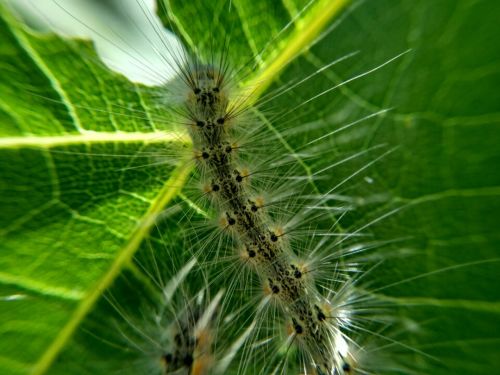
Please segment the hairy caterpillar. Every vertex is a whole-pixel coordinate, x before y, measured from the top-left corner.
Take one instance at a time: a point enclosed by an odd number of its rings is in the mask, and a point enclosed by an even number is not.
[[[190,89],[185,107],[186,117],[194,143],[196,156],[205,173],[203,177],[209,184],[207,191],[216,202],[222,217],[221,222],[223,229],[233,232],[237,242],[243,249],[245,259],[257,272],[268,294],[273,296],[283,313],[290,316],[295,336],[320,372],[327,374],[350,372],[349,354],[344,348],[347,344],[335,323],[328,325],[327,318],[335,307],[330,306],[328,302],[319,296],[317,290],[305,276],[307,268],[301,266],[302,260],[296,259],[285,239],[282,230],[273,230],[273,225],[264,209],[264,203],[250,194],[250,189],[245,187],[244,179],[248,179],[250,172],[245,172],[235,161],[239,146],[235,143],[230,128],[242,125],[237,117],[242,109],[238,105],[231,107],[229,103],[229,89],[224,66],[214,66],[195,63],[188,70],[183,78]]]
[[[371,157],[374,154],[367,153],[363,155],[366,157],[365,161],[357,168],[352,168],[351,173],[358,171],[359,178],[351,178],[341,185],[342,180],[332,184],[331,182],[331,178],[328,171],[335,171],[335,168],[328,169],[329,165],[321,165],[321,163],[314,165],[313,158],[310,158],[309,150],[302,150],[296,145],[305,144],[309,144],[309,146],[321,145],[331,145],[335,142],[330,142],[327,135],[337,130],[331,130],[325,131],[325,128],[321,128],[320,124],[312,122],[305,126],[296,126],[301,120],[293,121],[290,122],[295,126],[292,126],[288,129],[283,128],[280,119],[272,116],[273,114],[269,112],[260,112],[265,115],[261,117],[264,122],[267,118],[272,121],[269,121],[270,127],[280,127],[277,133],[286,137],[287,135],[294,134],[299,135],[297,138],[291,137],[288,140],[295,143],[291,149],[297,151],[297,150],[302,151],[300,157],[306,160],[306,164],[312,171],[312,179],[320,186],[319,191],[323,193],[326,192],[330,192],[328,199],[328,201],[321,201],[327,197],[321,197],[320,193],[311,194],[306,188],[305,190],[311,197],[310,201],[306,203],[310,208],[315,206],[318,210],[322,205],[318,203],[318,196],[320,202],[325,205],[325,212],[327,207],[331,211],[337,210],[338,216],[342,215],[342,220],[343,224],[346,224],[346,217],[347,219],[347,225],[343,225],[346,228],[350,228],[347,232],[349,239],[344,241],[339,241],[341,246],[351,241],[352,247],[352,253],[356,252],[356,241],[358,245],[359,250],[359,242],[365,240],[367,235],[366,231],[357,229],[364,227],[364,229],[370,229],[370,226],[364,226],[364,225],[381,218],[389,216],[390,210],[380,211],[371,218],[374,220],[367,219],[364,224],[357,224],[349,223],[349,219],[351,215],[347,208],[350,204],[351,209],[361,205],[359,202],[363,200],[368,201],[372,198],[372,202],[377,200],[382,201],[388,198],[383,196],[376,197],[375,195],[371,197],[367,194],[362,194],[358,197],[355,195],[351,195],[343,188],[351,188],[356,184],[367,191],[371,191],[373,189],[369,186],[377,182],[376,176],[368,175],[364,175],[363,171],[369,171],[372,164],[369,163],[376,160],[378,156]],[[252,180],[252,188],[255,188],[256,198],[260,198],[255,200],[260,205],[265,205],[267,210],[271,210],[269,203],[273,203],[272,208],[276,207],[275,202],[275,194],[283,193],[279,196],[288,203],[282,205],[278,210],[280,211],[273,215],[272,222],[278,222],[277,227],[284,226],[286,230],[291,226],[286,224],[289,223],[291,217],[294,217],[294,213],[300,211],[300,206],[304,206],[303,197],[299,197],[298,193],[302,191],[301,183],[297,182],[299,179],[306,180],[309,176],[305,176],[303,173],[295,174],[297,170],[296,168],[290,174],[282,173],[275,173],[278,175],[285,176],[279,181],[286,181],[281,191],[275,188],[279,185],[266,182],[271,179],[270,172],[271,167],[276,166],[271,161],[280,161],[283,168],[293,159],[289,149],[288,154],[279,152],[273,153],[268,151],[272,148],[265,144],[265,147],[252,147],[251,151],[245,151],[245,148],[248,150],[250,146],[247,147],[241,147],[239,159],[240,159],[243,166],[248,168],[251,174],[243,179]],[[299,231],[284,230],[283,232],[288,236],[293,237],[292,241],[298,238],[305,239],[314,237],[318,241],[322,234],[328,234],[332,237],[335,235],[340,235],[340,233],[336,233],[333,226],[329,228],[324,228],[323,232],[312,223],[312,217],[309,221],[304,219],[307,215],[298,216],[299,220],[295,220],[306,225]],[[295,86],[290,90],[294,94],[290,97],[286,96],[286,93],[281,95],[286,97],[291,103],[295,103],[299,102],[298,105],[305,107],[314,102],[309,100],[315,97],[309,92],[305,93],[301,93],[300,90],[294,90]],[[250,140],[249,144],[252,145],[257,144],[264,138],[269,140],[268,144],[276,143],[278,138],[266,137],[269,133],[257,131],[257,133],[252,133],[246,131],[241,138]],[[352,125],[351,130],[347,133],[352,139],[358,136],[359,138],[368,139],[369,137],[367,132],[360,131],[358,130],[363,129],[363,124],[358,126],[360,122],[356,123],[356,118],[352,119],[356,126]],[[332,267],[337,262],[331,262],[333,257],[339,259],[343,257],[337,256],[348,251],[346,246],[342,251],[334,256],[327,259],[319,255],[313,263],[326,264],[330,265],[325,267]],[[278,318],[274,318],[270,316],[266,316],[262,315],[259,319],[268,327],[275,327],[284,326],[284,322],[280,322]],[[331,285],[330,281],[335,278],[329,270],[328,272],[320,270],[319,273],[315,275],[314,282],[316,283],[323,284],[323,281],[331,280],[327,283]],[[339,105],[340,111],[331,114],[337,116],[327,123],[331,124],[333,122],[343,124],[341,120],[341,115],[342,113],[350,112],[349,106],[345,109],[340,106]],[[308,259],[308,249],[312,248],[309,243],[307,246],[302,247],[303,251],[302,250],[297,258],[304,259]],[[253,121],[252,116],[248,116],[243,113],[239,120],[240,123],[248,121],[248,122]],[[198,242],[194,247],[195,251],[200,248],[203,250],[197,250],[201,252],[207,248],[203,241]],[[335,141],[347,138],[345,134],[337,132],[334,137],[332,133],[331,139],[335,138]],[[220,242],[230,242],[234,241],[230,236],[226,237],[219,237],[218,235],[214,235],[212,239],[226,238]],[[368,305],[365,300],[364,303],[359,305],[358,309],[351,307],[352,312],[360,311]],[[329,190],[339,184],[343,194],[334,194],[336,193],[335,189],[331,191]],[[326,160],[327,151],[327,147],[325,146],[322,148],[318,148],[321,154],[325,156]],[[221,275],[218,279],[228,280],[232,280],[230,276],[225,274],[230,272],[226,270],[224,277]],[[315,128],[316,125],[317,134],[313,136],[306,135],[310,130]],[[341,204],[334,206],[330,205],[333,203],[333,199],[340,200],[346,205]],[[257,157],[254,160],[246,158],[244,154],[250,155],[253,152]],[[359,157],[362,158],[363,154],[358,155],[354,154],[346,157],[352,157],[351,160],[355,160]],[[262,181],[263,179],[259,178],[259,173],[255,173],[254,171],[260,171],[261,177],[266,178],[266,181],[262,183],[262,187],[258,180]],[[320,59],[319,66],[325,67],[329,64]],[[350,176],[350,174],[344,174],[347,168],[342,172],[335,172],[340,176]],[[315,107],[313,112],[317,113],[319,118],[321,112],[319,108]],[[279,90],[279,94],[286,92],[288,88],[286,86]],[[232,92],[231,96],[237,98],[239,94],[236,90]],[[294,362],[293,355],[288,356],[288,363]],[[368,147],[359,147],[360,152],[366,152]],[[336,156],[335,160],[340,162],[345,158]],[[291,345],[289,353],[293,353],[295,345]],[[325,74],[332,77],[332,72],[325,70]],[[349,283],[344,280],[339,283],[343,285],[349,285]],[[376,336],[376,333],[368,333],[364,336]],[[194,195],[187,195],[187,198],[192,199],[196,199]],[[227,223],[228,221],[227,215],[222,215],[225,222]],[[367,244],[366,249],[370,246],[374,247],[378,245],[371,243],[373,244]],[[339,263],[339,269],[345,269],[343,264]],[[352,269],[359,273],[359,267],[353,267]],[[340,287],[331,288],[332,290],[337,291],[341,289]],[[371,111],[367,116],[377,113],[377,111]],[[315,272],[318,272],[318,267],[311,267]],[[255,361],[254,368],[258,368],[259,363]],[[354,103],[357,98],[353,95],[351,98]],[[354,358],[361,358],[361,355],[355,354]],[[258,193],[266,196],[262,200]],[[365,210],[369,212],[371,209],[368,205]],[[306,72],[301,72],[297,76],[302,77],[305,75],[299,75]],[[300,135],[305,135],[303,140],[300,139]],[[344,126],[348,126],[351,122],[346,122]],[[371,370],[376,367],[364,367]],[[253,186],[254,181],[260,186]],[[248,257],[248,252],[241,252]],[[381,145],[380,147],[374,150],[379,150],[383,149]],[[239,67],[239,63],[235,63],[234,66]],[[372,119],[377,122],[375,115]],[[194,39],[196,44],[198,43],[198,39]],[[372,125],[372,121],[368,121],[367,123]],[[238,266],[234,266],[233,268],[238,270]],[[369,273],[361,272],[365,275],[369,275]],[[317,173],[323,170],[326,173]],[[365,170],[359,168],[366,166]],[[294,86],[293,81],[289,86]],[[247,287],[246,293],[250,294]],[[333,250],[335,248],[331,247],[329,251]],[[257,82],[254,86],[258,86],[258,79]],[[300,85],[295,87],[301,89]],[[283,105],[283,108],[288,108],[287,106]],[[333,88],[331,83],[329,88]],[[275,108],[280,108],[278,104]],[[288,121],[292,120],[284,117]],[[376,291],[376,287],[371,290]],[[212,233],[216,232],[213,228]],[[233,262],[237,259],[231,259]],[[275,311],[281,311],[279,308]],[[293,333],[293,324],[291,327]],[[357,350],[352,349],[355,353]],[[319,70],[323,68],[315,68]],[[249,129],[248,125],[245,129]],[[325,239],[324,243],[328,243]],[[355,285],[352,289],[356,289]],[[338,301],[342,301],[341,297]],[[293,344],[297,344],[296,340]],[[361,200],[356,199],[361,197]],[[363,211],[362,206],[360,211]],[[365,347],[365,344],[360,346]],[[251,348],[248,351],[250,354]],[[340,166],[345,165],[341,163]],[[308,212],[315,212],[312,210]],[[237,256],[232,258],[239,258]],[[394,267],[391,269],[398,269]],[[280,169],[278,165],[277,169]],[[329,253],[325,251],[325,254]],[[279,314],[280,317],[283,314]],[[324,77],[323,74],[320,76]],[[262,289],[261,285],[259,288]],[[380,85],[381,87],[385,85]],[[349,289],[348,286],[345,287]]]
[[[313,212],[329,200],[326,196],[338,187],[333,188],[325,195],[316,197],[299,212],[293,213],[289,221],[280,225],[275,222],[276,217],[269,205],[294,206],[288,202],[296,200],[294,187],[300,195],[303,187],[285,179],[287,192],[277,201],[267,202],[261,194],[273,195],[247,181],[259,176],[266,166],[256,164],[249,155],[240,157],[246,151],[250,153],[253,147],[262,153],[270,145],[274,135],[266,134],[261,118],[249,114],[251,91],[236,93],[237,72],[231,68],[227,53],[224,49],[218,54],[212,54],[207,61],[188,59],[186,51],[177,56],[180,73],[180,86],[172,91],[185,92],[179,122],[187,127],[193,141],[195,158],[201,175],[204,193],[214,204],[222,233],[240,254],[243,263],[256,273],[264,291],[263,305],[274,304],[289,326],[289,344],[296,343],[301,350],[303,371],[328,375],[347,374],[352,373],[358,361],[351,350],[356,345],[346,332],[349,330],[351,312],[347,297],[351,297],[348,280],[349,266],[343,266],[341,257],[338,253],[333,260],[328,260],[332,255],[323,255],[323,260],[315,254],[325,254],[324,248],[333,249],[322,241],[315,243],[316,230],[309,228],[309,248],[302,249],[301,256],[294,251],[289,233],[305,222],[310,223],[321,216]],[[339,269],[335,285],[345,291],[335,290],[332,284],[322,287],[324,295],[317,288],[315,279],[322,274],[317,270],[321,268]],[[287,160],[285,167],[293,169],[293,161]],[[211,251],[220,252],[220,244]],[[331,263],[325,267],[319,264],[325,261]],[[346,238],[355,235],[357,231],[348,234]],[[279,164],[270,169],[281,169]],[[244,168],[243,163],[249,165],[251,169]],[[259,137],[264,146],[257,144]],[[259,91],[258,84],[252,90]],[[367,118],[353,122],[350,126]],[[195,245],[194,252],[200,252]],[[202,249],[207,246],[201,242]]]

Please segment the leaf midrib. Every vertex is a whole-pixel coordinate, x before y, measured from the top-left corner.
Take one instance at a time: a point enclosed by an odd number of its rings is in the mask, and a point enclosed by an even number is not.
[[[339,15],[352,0],[322,0],[308,11],[301,20],[306,20],[304,23],[296,24],[296,28],[287,42],[281,45],[285,45],[275,54],[276,58],[264,66],[267,66],[248,82],[244,85],[247,87],[257,87],[252,91],[250,101],[255,102],[262,94],[274,81],[284,69],[289,64],[308,48],[308,47],[324,29],[332,19]]]
[[[48,148],[81,144],[118,143],[124,144],[131,143],[157,143],[178,142],[182,144],[190,144],[190,138],[185,134],[178,134],[174,132],[157,131],[155,132],[101,132],[87,131],[77,134],[72,134],[49,136],[34,136],[36,135],[13,137],[6,137],[0,138],[0,149],[13,149],[29,147]]]

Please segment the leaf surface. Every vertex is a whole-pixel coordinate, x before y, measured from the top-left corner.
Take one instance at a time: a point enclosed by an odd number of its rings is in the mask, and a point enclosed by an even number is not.
[[[276,2],[239,0],[230,2],[170,2],[168,10],[174,17],[164,23],[179,34],[193,51],[207,55],[219,35],[231,34],[229,56],[234,67],[257,64],[249,74],[247,84],[263,83],[261,98],[272,92],[281,92],[260,109],[265,119],[277,119],[267,114],[285,107],[284,116],[267,124],[282,140],[276,147],[295,153],[320,137],[321,157],[299,160],[305,174],[313,174],[360,150],[373,152],[321,173],[322,178],[312,182],[310,188],[319,193],[334,192],[356,198],[357,211],[344,217],[340,225],[346,230],[359,228],[379,241],[397,241],[380,250],[386,260],[367,276],[374,292],[382,299],[398,303],[396,314],[409,324],[396,340],[415,350],[407,352],[409,362],[438,374],[461,373],[494,373],[500,365],[497,354],[500,305],[497,284],[500,209],[499,138],[500,110],[496,94],[500,81],[500,49],[495,41],[498,4],[492,1],[368,1],[344,5],[331,12],[331,1],[318,1],[312,5],[299,1]],[[168,119],[142,89],[100,65],[89,42],[39,35],[26,30],[2,8],[0,51],[2,72],[0,83],[1,244],[1,306],[2,330],[0,366],[7,373],[68,373],[109,373],[122,359],[102,342],[115,334],[111,325],[95,326],[95,320],[111,312],[101,303],[87,321],[83,321],[105,289],[125,269],[126,288],[118,284],[113,295],[124,297],[142,290],[144,279],[131,271],[130,260],[138,248],[145,252],[163,248],[162,238],[190,226],[169,221],[156,241],[144,243],[151,227],[143,221],[166,207],[184,185],[188,171],[181,163],[176,167],[154,162],[160,153],[174,153],[181,142]],[[384,115],[375,116],[327,137],[328,133],[385,109]],[[354,52],[354,56],[318,73],[326,64]],[[311,76],[308,80],[286,92],[283,85]],[[300,39],[311,30],[315,31],[305,44]],[[322,24],[319,16],[329,12],[329,21]],[[87,325],[71,340],[76,328]],[[376,159],[397,145],[395,151]]]

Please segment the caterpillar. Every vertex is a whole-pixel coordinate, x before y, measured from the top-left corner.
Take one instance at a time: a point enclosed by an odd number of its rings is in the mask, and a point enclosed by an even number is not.
[[[231,107],[228,98],[230,94],[224,66],[213,67],[195,62],[183,77],[190,90],[185,107],[186,117],[200,166],[209,185],[206,191],[212,197],[221,213],[221,223],[224,229],[230,231],[243,249],[243,255],[250,266],[256,270],[267,292],[280,306],[284,314],[289,314],[295,335],[321,373],[328,374],[348,372],[350,368],[348,354],[343,348],[347,345],[336,323],[328,324],[327,316],[331,315],[333,308],[327,301],[318,296],[318,292],[305,275],[307,271],[291,251],[281,230],[274,230],[262,201],[252,195],[245,183],[251,174],[242,169],[236,162],[238,146],[230,129],[241,125],[237,117],[241,109],[238,105]]]
[[[288,223],[280,225],[276,222],[268,202],[262,196],[268,192],[259,190],[263,185],[252,184],[252,179],[258,179],[260,168],[250,156],[241,156],[245,151],[251,152],[258,138],[263,136],[266,132],[258,116],[250,114],[251,91],[237,91],[238,71],[232,68],[223,45],[222,52],[214,53],[205,61],[199,58],[190,59],[185,51],[178,56],[179,84],[173,92],[184,92],[183,106],[179,113],[179,122],[187,127],[194,146],[194,156],[203,186],[203,194],[210,200],[219,219],[220,230],[238,252],[243,264],[254,271],[260,281],[264,294],[263,303],[276,305],[278,313],[286,318],[289,328],[289,343],[295,343],[300,349],[304,360],[300,367],[321,375],[336,375],[353,373],[357,361],[351,348],[357,346],[348,335],[351,313],[347,297],[352,293],[349,289],[348,277],[339,255],[333,260],[326,260],[332,255],[326,255],[323,260],[334,263],[324,268],[340,268],[337,286],[346,289],[344,293],[331,289],[328,296],[323,295],[317,287],[315,280],[320,273],[311,266],[320,259],[316,259],[314,253],[324,253],[323,248],[330,248],[323,242],[313,245],[315,232],[310,228],[310,249],[304,249],[302,256],[293,251],[288,230],[292,231],[294,221],[310,222],[316,208],[325,203],[325,197],[315,197],[310,205],[293,216]],[[285,206],[297,198],[293,189],[298,187],[299,194],[303,188],[286,180]],[[220,246],[211,250],[221,252]],[[268,140],[273,138],[272,134],[267,133]],[[293,164],[287,159],[286,167]],[[194,252],[201,252],[195,245]],[[258,84],[252,90],[259,91]],[[330,285],[324,288],[323,293],[329,289]],[[202,249],[207,246],[200,242]],[[244,162],[252,167],[246,168]]]

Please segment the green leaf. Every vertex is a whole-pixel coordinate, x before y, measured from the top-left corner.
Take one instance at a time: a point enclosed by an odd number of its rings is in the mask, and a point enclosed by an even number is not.
[[[500,111],[496,92],[500,82],[500,48],[495,40],[500,4],[492,1],[369,1],[332,8],[336,1],[318,1],[299,14],[307,2],[234,1],[230,2],[171,2],[164,20],[196,52],[208,56],[215,37],[231,33],[229,57],[235,67],[243,66],[251,56],[257,65],[245,84],[261,83],[258,99],[290,82],[298,82],[338,58],[359,50],[357,54],[267,102],[259,114],[270,120],[274,109],[295,109],[267,126],[283,138],[277,149],[292,152],[338,128],[385,109],[390,110],[319,141],[322,154],[319,158],[299,160],[305,174],[316,172],[353,153],[387,144],[326,172],[308,188],[323,194],[338,185],[337,192],[356,198],[356,211],[342,218],[341,225],[346,231],[362,228],[377,241],[393,241],[377,252],[385,261],[364,277],[379,299],[397,303],[393,313],[409,324],[395,339],[404,346],[406,366],[434,374],[467,373],[495,373],[500,365],[497,353],[500,304],[497,284],[499,235],[500,183],[498,142]],[[144,264],[144,253],[161,250],[180,230],[192,230],[188,223],[169,218],[146,243],[154,216],[171,203],[190,171],[183,163],[171,168],[148,155],[174,152],[186,142],[172,136],[176,130],[155,102],[154,94],[105,69],[88,42],[34,34],[21,26],[2,7],[0,33],[1,76],[0,83],[0,177],[1,221],[0,316],[2,321],[0,367],[3,373],[108,373],[120,366],[124,354],[103,342],[117,336],[116,327],[105,323],[120,317],[102,300],[85,321],[103,292],[124,271],[112,290],[123,306],[132,306],[146,288],[144,276],[130,261],[139,248],[137,264]],[[395,145],[398,149],[373,162]],[[276,40],[272,38],[289,23]]]
[[[127,264],[154,222],[143,220],[158,214],[175,195],[189,173],[189,168],[180,162],[178,167],[168,166],[161,158],[185,143],[176,133],[169,132],[168,120],[164,115],[160,120],[141,93],[138,86],[111,72],[99,63],[90,43],[34,34],[26,30],[2,8],[0,26],[0,50],[2,71],[0,109],[2,116],[0,150],[1,177],[0,181],[2,254],[0,268],[2,333],[0,363],[3,373],[44,372],[103,292]],[[109,158],[105,155],[122,155]]]

